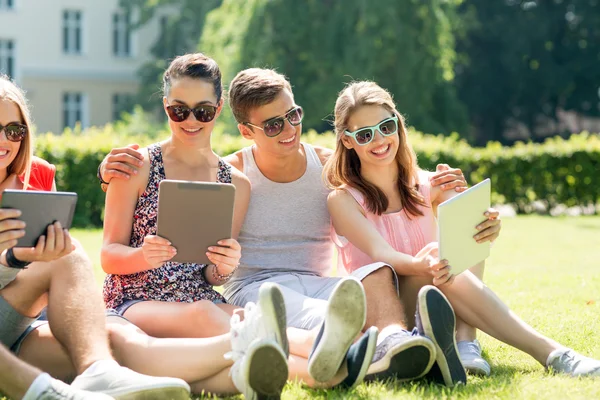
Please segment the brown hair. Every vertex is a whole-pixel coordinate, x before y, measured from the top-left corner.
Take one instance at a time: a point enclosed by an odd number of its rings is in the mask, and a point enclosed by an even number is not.
[[[24,189],[28,188],[31,171],[31,164],[33,155],[32,130],[32,123],[29,106],[24,91],[19,87],[5,75],[0,75],[0,100],[10,101],[16,105],[19,109],[23,123],[27,126],[28,132],[21,144],[17,155],[13,162],[8,166],[7,171],[8,176],[15,174],[18,176],[24,175]]]
[[[324,167],[323,175],[327,186],[331,189],[338,189],[345,185],[353,187],[362,193],[369,211],[378,215],[384,214],[390,202],[381,189],[362,178],[360,173],[361,165],[360,160],[354,149],[347,149],[342,142],[344,131],[347,130],[349,117],[359,107],[367,105],[377,105],[383,107],[398,117],[399,139],[399,148],[395,158],[399,170],[397,182],[402,204],[407,213],[414,216],[424,215],[417,206],[427,206],[418,189],[418,168],[415,154],[408,141],[404,118],[397,110],[390,93],[373,82],[364,81],[350,83],[338,96],[335,106],[335,119],[334,123],[337,140],[335,151]]]
[[[238,123],[243,123],[248,122],[248,113],[254,108],[259,107],[272,102],[285,88],[292,93],[291,85],[285,76],[271,69],[251,68],[239,72],[232,81],[229,88],[229,102],[234,116]]]
[[[217,102],[219,102],[223,93],[222,78],[221,72],[218,65],[215,60],[201,53],[191,53],[174,58],[163,75],[163,95],[168,95],[173,80],[186,77],[198,79],[204,79],[212,84],[217,98]]]

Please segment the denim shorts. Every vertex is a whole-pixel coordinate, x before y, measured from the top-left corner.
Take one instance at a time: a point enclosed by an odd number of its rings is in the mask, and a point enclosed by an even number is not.
[[[137,299],[130,299],[128,300],[124,300],[124,302],[117,306],[113,309],[112,310],[115,314],[116,315],[125,318],[124,315],[127,310],[132,306],[136,304],[142,302],[147,301],[149,300]],[[215,304],[225,304],[225,302],[219,299],[212,301]]]

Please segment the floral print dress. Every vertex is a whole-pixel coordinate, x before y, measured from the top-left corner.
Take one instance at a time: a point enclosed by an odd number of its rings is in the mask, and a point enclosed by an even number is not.
[[[224,297],[213,289],[206,281],[203,274],[204,264],[167,262],[158,268],[127,275],[118,275],[110,274],[105,277],[103,292],[104,300],[108,308],[114,308],[129,300],[148,300],[172,302],[190,302],[205,300],[226,302]],[[149,146],[148,150],[151,165],[148,184],[145,191],[138,200],[135,210],[131,237],[129,246],[137,248],[142,246],[145,235],[155,235],[157,230],[157,216],[159,183],[166,178],[161,148],[159,142]],[[231,183],[231,166],[219,158],[217,177],[217,183]]]

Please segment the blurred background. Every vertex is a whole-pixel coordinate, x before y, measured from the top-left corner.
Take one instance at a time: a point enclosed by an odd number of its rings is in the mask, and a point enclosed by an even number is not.
[[[226,83],[242,68],[255,66],[275,68],[290,78],[298,101],[306,110],[305,127],[320,132],[330,129],[331,110],[337,93],[347,81],[367,79],[376,81],[393,93],[399,109],[418,130],[435,134],[457,132],[472,144],[484,145],[491,139],[508,145],[516,140],[542,141],[545,137],[583,131],[600,131],[600,7],[597,0],[265,0],[0,0],[0,71],[11,75],[28,90],[39,130],[59,132],[80,122],[84,127],[103,124],[120,118],[122,111],[131,111],[137,103],[146,111],[156,112],[161,106],[160,77],[171,58],[184,52],[201,51],[215,58],[223,70]],[[220,121],[235,134],[229,115]]]
[[[38,134],[36,153],[58,165],[58,188],[83,192],[84,207],[80,206],[76,222],[81,225],[100,225],[104,197],[90,177],[109,148],[135,142],[145,145],[168,135],[161,99],[161,75],[173,57],[198,50],[216,59],[223,72],[225,86],[243,67],[273,67],[290,78],[298,104],[305,108],[304,130],[308,141],[332,147],[335,143],[331,131],[332,111],[337,94],[350,80],[373,80],[389,90],[411,127],[411,140],[422,167],[432,169],[439,161],[462,168],[471,184],[491,176],[495,202],[511,204],[515,212],[537,212],[558,215],[575,206],[574,214],[596,213],[600,202],[600,136],[600,86],[600,0],[101,0],[0,0],[0,71],[9,75],[28,91]],[[245,145],[227,107],[212,135],[214,150],[223,156]]]

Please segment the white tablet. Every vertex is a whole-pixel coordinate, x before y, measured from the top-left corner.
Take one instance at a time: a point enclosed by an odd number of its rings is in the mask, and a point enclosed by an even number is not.
[[[440,259],[447,259],[451,268],[451,273],[456,275],[472,267],[476,264],[486,259],[490,253],[490,242],[477,243],[473,236],[478,232],[475,227],[485,220],[484,212],[490,208],[491,183],[489,178],[485,180],[452,198],[438,205],[438,230],[439,252]]]
[[[171,261],[185,263],[211,264],[206,254],[209,246],[216,245],[219,240],[232,238],[232,230],[235,192],[235,186],[231,184],[188,181],[164,180],[159,183],[159,196],[157,230],[157,235],[168,239],[178,251]]]

